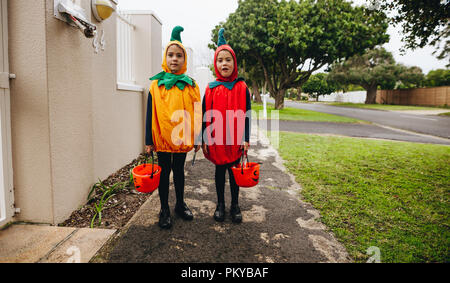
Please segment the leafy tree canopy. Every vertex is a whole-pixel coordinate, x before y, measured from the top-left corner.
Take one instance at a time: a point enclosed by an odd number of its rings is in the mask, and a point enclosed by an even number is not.
[[[425,85],[431,87],[446,86],[450,86],[450,70],[440,69],[436,69],[438,70],[433,70],[428,73],[425,80]]]
[[[336,91],[336,85],[331,81],[327,80],[328,74],[324,73],[319,73],[311,75],[307,82],[303,85],[302,90],[306,93],[307,93],[312,97],[316,98],[318,100],[319,96],[322,95],[327,95],[331,94]]]
[[[413,50],[417,48],[421,48],[429,44],[436,47],[435,55],[438,51],[438,59],[448,58],[450,66],[450,28],[449,24],[450,6],[450,2],[446,0],[371,0],[372,7],[374,7],[381,11],[392,12],[391,21],[394,25],[401,25],[404,35],[402,41],[406,44],[402,51],[404,52],[405,48]]]
[[[340,84],[354,84],[362,86],[367,92],[366,104],[371,104],[375,103],[376,97],[376,92],[379,85],[383,88],[392,89],[400,83],[407,87],[416,87],[421,85],[424,77],[422,71],[419,67],[407,67],[401,64],[397,64],[394,59],[392,54],[381,47],[379,47],[369,51],[362,55],[356,55],[342,62],[336,63],[332,66],[331,71],[328,78]]]
[[[287,1],[267,0],[263,1],[255,0],[240,0],[237,10],[229,16],[225,22],[218,25],[212,32],[212,43],[208,46],[215,50],[219,28],[224,27],[226,39],[235,51],[238,58],[238,64],[245,62],[246,66],[256,66],[263,71],[264,78],[267,83],[269,92],[275,99],[275,107],[279,109],[283,108],[285,91],[290,88],[300,87],[306,82],[313,72],[328,64],[363,52],[367,49],[388,41],[389,37],[386,32],[389,23],[385,14],[362,7],[352,7],[351,3],[343,0],[311,0]]]

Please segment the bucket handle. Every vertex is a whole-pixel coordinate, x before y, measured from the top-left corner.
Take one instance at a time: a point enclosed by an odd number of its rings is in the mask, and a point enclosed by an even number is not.
[[[151,151],[152,159],[152,170],[151,179],[153,179],[154,173],[154,153],[155,152]]]
[[[244,164],[245,160],[244,159],[244,155],[246,156],[247,162],[247,167],[249,162],[249,161],[247,152],[243,149],[242,148],[241,163],[240,161],[241,165],[241,172],[242,176],[244,174],[243,170],[244,168]]]
[[[154,173],[154,153],[155,152],[151,151],[152,165],[152,173],[150,178],[153,179]],[[148,157],[149,157],[148,153],[145,153],[144,168],[148,162]]]

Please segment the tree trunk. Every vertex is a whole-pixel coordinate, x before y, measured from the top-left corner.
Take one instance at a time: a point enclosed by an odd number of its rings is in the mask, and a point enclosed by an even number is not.
[[[275,95],[275,108],[276,110],[280,110],[284,108],[284,97],[286,90],[282,89],[280,90],[278,90]]]
[[[255,82],[253,82],[252,85],[252,95],[254,95],[254,101],[258,103],[262,103],[261,95],[260,93],[258,84]]]
[[[301,96],[302,92],[302,88],[300,87],[298,87],[297,90],[297,100],[300,101],[302,100],[302,94]]]
[[[367,88],[366,87],[367,94],[365,104],[376,104],[377,86],[371,86]]]

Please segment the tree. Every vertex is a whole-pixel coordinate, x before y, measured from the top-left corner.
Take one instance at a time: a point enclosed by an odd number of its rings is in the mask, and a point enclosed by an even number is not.
[[[405,44],[405,48],[412,49],[421,48],[429,44],[437,48],[434,53],[439,52],[441,41],[444,44],[437,58],[442,59],[449,57],[449,66],[450,64],[450,29],[449,25],[450,5],[448,0],[371,0],[372,6],[382,11],[392,12],[391,21],[394,25],[401,25],[404,36],[402,40]]]
[[[395,80],[392,80],[390,77],[386,80],[380,79],[380,85],[379,85],[381,89],[406,89],[422,87],[424,82],[424,75],[422,72],[421,68],[417,67],[418,66],[407,67],[401,64],[397,64],[396,69],[397,67],[398,74]]]
[[[249,63],[249,58],[243,60],[243,62],[239,65],[243,65],[242,72],[241,70],[240,74],[246,77],[246,80],[250,87],[251,85],[251,93],[253,97],[254,95],[254,101],[258,103],[262,103],[261,93],[260,92],[261,87],[264,85],[264,76],[262,70],[258,67],[256,63]]]
[[[281,110],[284,106],[284,95],[287,89],[300,87],[306,82],[313,72],[340,59],[344,59],[380,44],[386,43],[390,39],[386,32],[388,26],[387,18],[384,14],[361,7],[352,7],[351,3],[341,0],[312,0],[286,1],[268,0],[264,1],[256,0],[240,0],[237,10],[228,17],[226,21],[217,26],[212,32],[212,43],[209,47],[215,49],[219,29],[224,26],[227,40],[235,51],[240,65],[244,57],[248,64],[254,64],[263,71],[264,78],[271,96],[275,98],[275,108]]]
[[[417,67],[411,67],[409,68],[395,62],[392,54],[381,47],[369,51],[362,55],[356,55],[342,62],[334,64],[331,68],[329,79],[342,84],[353,84],[362,86],[367,91],[366,104],[375,104],[378,86],[389,89],[393,89],[398,83],[419,85],[423,79],[423,75],[421,69]]]
[[[302,90],[310,95],[310,97],[316,98],[316,101],[318,101],[320,95],[328,95],[336,91],[336,86],[332,81],[328,81],[327,79],[328,75],[325,73],[319,73],[312,75],[304,85]]]
[[[401,68],[401,71],[398,77],[397,86],[395,87],[399,88],[403,88],[405,89],[422,87],[425,79],[425,77],[421,69],[422,68],[416,67],[418,66],[406,67],[400,64]]]
[[[433,87],[442,86],[450,86],[450,70],[438,69],[436,70],[431,70],[427,75],[425,81],[425,86]]]

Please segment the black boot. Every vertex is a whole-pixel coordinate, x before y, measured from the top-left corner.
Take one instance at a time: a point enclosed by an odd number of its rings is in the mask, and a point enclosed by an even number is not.
[[[160,228],[165,229],[170,229],[172,225],[172,222],[170,216],[170,211],[167,207],[167,209],[161,209],[159,216],[159,224]]]
[[[175,208],[175,213],[180,217],[185,220],[193,220],[193,214],[189,208],[187,207],[186,203],[183,202],[182,206],[177,204]]]
[[[242,216],[241,211],[239,207],[240,206],[236,204],[232,204],[230,208],[230,212],[233,224],[234,223],[241,223],[242,221]]]
[[[225,219],[225,204],[223,203],[219,203],[217,206],[217,207],[214,214],[214,219],[218,222],[223,222]]]

